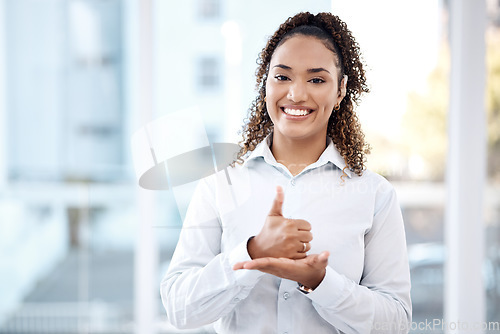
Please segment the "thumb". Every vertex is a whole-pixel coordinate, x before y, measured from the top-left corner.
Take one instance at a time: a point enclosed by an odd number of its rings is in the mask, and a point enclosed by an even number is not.
[[[328,260],[329,256],[330,255],[328,251],[322,251],[318,256],[317,261],[320,263],[324,264],[326,266],[328,264]]]
[[[281,186],[277,186],[276,189],[277,193],[275,199],[274,199],[272,207],[269,213],[270,216],[282,216],[282,207],[284,199],[284,195],[283,190]]]

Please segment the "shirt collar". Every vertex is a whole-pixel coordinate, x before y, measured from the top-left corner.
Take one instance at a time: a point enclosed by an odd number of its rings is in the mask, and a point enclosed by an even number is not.
[[[346,168],[346,163],[344,158],[339,153],[330,137],[327,137],[327,146],[317,161],[310,166],[310,168],[313,168],[321,166],[329,162],[333,164],[341,170],[345,172],[350,179],[352,176],[352,171],[348,168]],[[272,133],[270,133],[262,142],[258,144],[256,148],[255,148],[244,162],[242,166],[247,166],[250,162],[258,159],[259,158],[263,158],[265,162],[271,165],[276,165],[277,163],[270,149],[270,146],[272,142]]]
[[[272,141],[272,133],[270,133],[263,141],[258,144],[248,157],[243,164],[243,166],[247,166],[247,164],[251,161],[258,159],[260,157],[264,159],[267,163],[273,165],[277,163],[271,151],[270,152],[270,148]]]

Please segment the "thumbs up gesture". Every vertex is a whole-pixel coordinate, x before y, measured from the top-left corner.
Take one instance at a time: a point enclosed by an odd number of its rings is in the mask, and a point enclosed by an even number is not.
[[[282,207],[284,200],[284,195],[282,187],[278,186],[276,195],[272,207],[260,232],[248,242],[248,250],[249,254],[252,259],[267,257],[298,259],[306,258],[306,252],[310,250],[310,246],[309,242],[313,239],[311,231],[311,226],[309,222],[301,219],[288,219],[282,216]]]

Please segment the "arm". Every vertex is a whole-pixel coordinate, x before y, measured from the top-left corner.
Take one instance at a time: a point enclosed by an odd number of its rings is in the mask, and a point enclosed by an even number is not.
[[[264,274],[257,271],[244,271],[236,272],[231,269],[235,262],[250,260],[246,247],[246,240],[242,241],[238,246],[227,252],[221,253],[221,238],[222,230],[215,206],[213,189],[205,178],[199,184],[191,201],[176,249],[167,273],[161,284],[161,296],[169,321],[178,328],[193,328],[211,323],[228,313],[237,305],[238,301],[246,298],[253,287]]]
[[[400,209],[394,190],[388,185],[382,192],[381,200],[376,205],[372,227],[365,236],[365,257],[363,274],[360,284],[356,283],[328,267],[323,281],[316,290],[307,295],[312,301],[319,314],[333,325],[346,333],[381,333],[402,333],[408,331],[411,318],[410,281],[404,227]]]
[[[365,235],[365,254],[363,275],[360,284],[345,277],[327,265],[327,261],[321,261],[323,255],[314,254],[300,260],[280,259],[259,259],[235,265],[234,269],[258,269],[277,276],[300,282],[313,288],[317,285],[316,289],[304,297],[311,299],[314,308],[324,319],[344,333],[367,333],[371,332],[394,333],[407,332],[411,317],[410,286],[409,270],[406,249],[404,228],[400,210],[394,191],[387,183],[376,201],[372,227]]]

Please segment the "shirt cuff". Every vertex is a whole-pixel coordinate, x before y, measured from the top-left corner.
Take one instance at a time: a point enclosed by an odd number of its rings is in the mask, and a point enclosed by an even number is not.
[[[236,263],[246,261],[250,261],[251,259],[247,249],[247,241],[244,241],[236,246],[229,254],[228,258],[229,262],[230,268],[234,273],[235,280],[238,285],[247,286],[252,286],[256,284],[261,277],[266,274],[258,270],[249,270],[245,269],[233,270],[232,268]]]
[[[348,286],[347,279],[341,275],[333,269],[327,265],[325,275],[322,282],[316,287],[313,291],[306,295],[309,298],[315,303],[323,307],[334,307],[340,304],[344,299],[348,298],[351,292]]]

